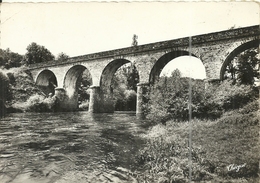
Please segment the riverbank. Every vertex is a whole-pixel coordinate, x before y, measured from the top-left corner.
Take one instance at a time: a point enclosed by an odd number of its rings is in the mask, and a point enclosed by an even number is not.
[[[240,109],[225,113],[222,117],[216,120],[194,120],[190,122],[181,122],[169,121],[164,125],[157,125],[150,129],[144,137],[147,141],[145,146],[140,152],[137,158],[142,173],[138,173],[137,176],[140,182],[162,182],[166,183],[171,182],[188,182],[189,178],[189,130],[192,129],[192,149],[191,153],[192,157],[192,181],[197,182],[232,182],[236,183],[249,182],[258,182],[259,164],[259,120],[257,115],[258,103],[255,101]]]

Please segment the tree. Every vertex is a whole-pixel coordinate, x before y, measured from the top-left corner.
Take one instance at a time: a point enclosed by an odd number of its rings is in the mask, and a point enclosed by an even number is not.
[[[133,64],[129,63],[119,68],[115,74],[112,81],[113,94],[113,97],[115,101],[115,109],[118,110],[135,110],[136,106],[136,90],[137,90],[136,86],[139,81],[139,77],[138,72]]]
[[[41,46],[33,42],[27,48],[27,53],[25,55],[26,63],[29,64],[40,63],[49,61],[54,60],[55,57],[54,56],[50,51],[43,46]]]
[[[0,66],[1,66],[7,69],[14,67],[20,67],[22,64],[24,58],[23,57],[23,56],[17,53],[12,52],[8,47],[6,50],[0,49]]]
[[[243,53],[243,55],[242,53],[238,59],[238,68],[237,79],[240,84],[248,84],[252,85],[254,82],[254,77],[260,78],[259,77],[259,73],[257,72],[259,68],[259,64],[260,60],[255,56],[259,53],[257,53],[256,50],[248,50]]]
[[[205,90],[204,82],[201,80],[197,80],[191,79],[192,81],[191,83],[188,78],[182,78],[180,72],[177,68],[170,77],[163,76],[157,81],[155,83],[152,87],[149,96],[149,101],[146,108],[147,108],[148,113],[147,117],[155,121],[160,122],[165,122],[170,119],[183,120],[187,120],[189,116],[189,87],[192,87],[192,112],[194,117],[200,115],[200,103],[203,99],[203,94]]]
[[[249,49],[240,54],[236,57],[227,65],[225,75],[225,79],[231,79],[235,82],[233,83],[244,84],[248,84],[252,85],[253,84],[255,79],[253,78],[259,78],[259,66],[260,60],[258,54],[257,48],[252,48],[254,49]]]
[[[5,114],[6,110],[5,106],[5,102],[8,97],[9,91],[9,84],[8,79],[1,71],[0,73],[0,117],[1,117]]]
[[[68,59],[70,57],[65,53],[62,52],[58,54],[57,59],[59,61],[63,61]]]
[[[123,76],[125,80],[126,88],[129,90],[133,90],[137,91],[137,85],[139,81],[139,75],[137,70],[135,66],[131,63],[132,64],[127,65],[121,69],[121,75],[123,75],[118,77],[122,77]],[[120,69],[119,72],[120,74]]]
[[[137,40],[138,38],[138,37],[135,33],[133,36],[132,46],[137,46],[138,44]]]

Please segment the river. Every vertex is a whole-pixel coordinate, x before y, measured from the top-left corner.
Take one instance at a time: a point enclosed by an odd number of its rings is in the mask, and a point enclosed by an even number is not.
[[[10,114],[6,117],[0,120],[0,183],[70,183],[74,182],[79,183],[94,182],[137,182],[132,173],[136,170],[135,155],[142,146],[144,142],[140,136],[146,131],[142,121],[137,120],[134,114],[119,113],[109,114],[91,114],[87,112],[72,112],[68,113],[20,113]]]

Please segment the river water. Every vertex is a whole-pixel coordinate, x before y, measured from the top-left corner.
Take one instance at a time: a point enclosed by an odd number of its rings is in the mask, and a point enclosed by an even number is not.
[[[91,114],[87,112],[76,112],[72,113],[22,113],[10,114],[6,117],[0,120],[0,183],[51,183],[94,182],[137,182],[133,175],[136,168],[135,155],[144,143],[140,136],[147,130],[142,126],[143,122],[136,119],[134,114],[125,114],[121,113],[107,114]]]

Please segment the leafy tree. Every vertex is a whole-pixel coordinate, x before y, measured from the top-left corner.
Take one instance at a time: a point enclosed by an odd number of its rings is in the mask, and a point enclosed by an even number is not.
[[[135,110],[136,106],[136,92],[137,88],[136,86],[139,81],[139,77],[138,72],[133,64],[130,63],[123,66],[118,69],[114,76],[112,81],[113,95],[115,103],[115,110]]]
[[[5,106],[5,102],[8,97],[9,91],[9,84],[8,79],[1,71],[0,73],[0,117],[2,117],[5,113],[6,111]]]
[[[133,38],[132,45],[133,46],[137,46],[138,45],[137,38],[138,40],[138,36],[135,34],[134,33],[132,40]]]
[[[192,110],[193,116],[198,116],[200,113],[200,102],[203,101],[203,94],[205,91],[204,82],[201,80],[194,80],[193,78],[191,83],[188,78],[182,78],[180,72],[177,68],[172,74],[171,77],[162,77],[151,87],[151,91],[149,95],[149,101],[146,107],[148,112],[148,118],[158,122],[165,122],[170,119],[183,120],[187,120],[189,115],[189,87],[192,87]],[[192,85],[189,84],[192,83]]]
[[[112,82],[114,86],[116,86],[120,83],[124,83],[125,86],[127,90],[132,90],[136,91],[137,89],[137,85],[139,81],[139,75],[137,70],[135,66],[131,63],[129,64],[127,64],[119,68],[115,74],[114,79],[113,77],[113,82]],[[112,87],[115,88],[117,87]]]
[[[12,52],[9,48],[5,50],[1,49],[0,50],[0,66],[1,66],[7,69],[14,67],[20,67],[22,65],[23,61],[23,56],[17,53]]]
[[[249,49],[240,54],[231,61],[226,68],[225,76],[225,80],[229,78],[233,80],[235,82],[233,83],[244,84],[248,84],[252,85],[253,84],[255,79],[253,78],[259,78],[259,65],[260,61],[259,56],[257,50],[257,48],[252,48],[254,49]]]
[[[89,88],[92,84],[92,80],[90,72],[87,70],[86,70],[82,73],[82,77],[79,79],[78,83],[79,81],[79,87],[78,92],[79,96],[78,100],[80,104],[81,103],[85,101],[88,101],[90,97],[90,94],[88,90]]]
[[[260,78],[259,77],[259,72],[257,72],[257,66],[259,70],[259,64],[260,60],[255,56],[259,53],[256,52],[256,50],[246,50],[238,59],[238,69],[237,78],[239,83],[242,84],[251,84],[251,86],[254,82],[254,77]]]
[[[63,61],[68,59],[70,57],[68,55],[62,52],[58,54],[57,59],[59,61]]]
[[[238,83],[234,84],[232,80],[226,80],[216,85],[210,85],[207,89],[205,93],[205,100],[201,102],[201,105],[204,110],[205,114],[215,115],[214,114],[214,113],[218,116],[222,114],[223,112],[240,108],[247,104],[247,103],[257,99],[258,97],[258,90],[252,86],[250,85],[240,84]]]
[[[50,51],[43,46],[41,46],[33,42],[27,48],[27,53],[25,55],[26,62],[27,64],[31,64],[45,62],[49,61],[54,60],[55,57],[54,56]]]

